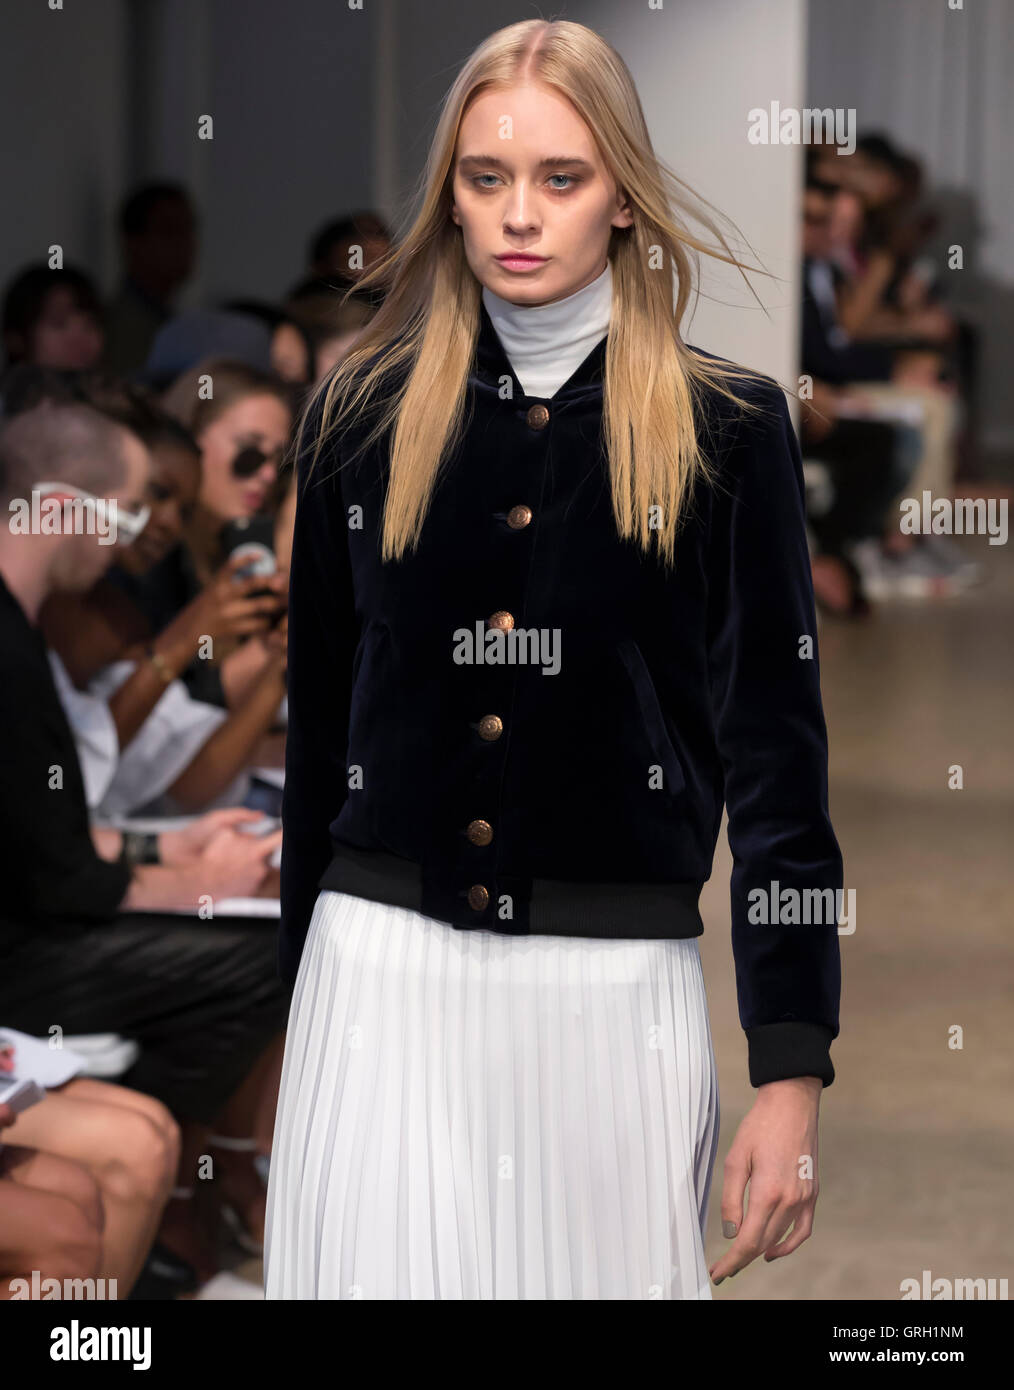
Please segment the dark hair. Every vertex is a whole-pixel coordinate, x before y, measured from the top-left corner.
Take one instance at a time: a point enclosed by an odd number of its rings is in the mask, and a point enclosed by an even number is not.
[[[32,333],[42,315],[46,300],[54,288],[63,287],[70,291],[79,310],[90,315],[102,326],[104,316],[101,300],[92,280],[85,272],[73,266],[51,269],[43,262],[25,268],[9,282],[4,294],[2,314],[2,327],[9,363],[24,361]],[[20,336],[25,347],[11,350],[9,334]]]
[[[379,215],[369,210],[363,210],[325,224],[312,238],[309,249],[309,261],[311,265],[326,259],[332,249],[344,242],[365,235],[379,235],[391,241],[391,234],[387,225]]]
[[[199,461],[201,457],[200,447],[186,426],[162,408],[155,391],[141,384],[127,381],[109,372],[99,370],[79,374],[76,383],[81,399],[132,430],[150,450],[164,444],[188,450]]]
[[[857,139],[855,147],[857,152],[863,154],[866,158],[899,174],[903,172],[902,167],[905,157],[894,143],[885,134],[878,132],[872,132]]]
[[[179,200],[191,207],[191,199],[183,185],[178,183],[166,181],[149,183],[136,188],[124,201],[119,212],[119,228],[124,237],[142,234],[146,231],[151,213],[158,203],[169,200]]]
[[[200,448],[187,428],[161,407],[156,394],[146,387],[126,381],[104,370],[84,372],[65,371],[26,363],[20,363],[8,370],[0,381],[0,400],[3,418],[11,418],[46,401],[56,404],[86,404],[131,430],[149,448],[170,445],[187,450],[199,461],[201,456]]]
[[[296,330],[304,344],[311,373],[314,357],[315,345],[304,324],[280,306],[263,301],[238,299],[226,302],[220,306],[223,310],[248,316],[265,324],[273,333],[282,324],[288,325]]]
[[[806,192],[815,192],[828,197],[835,196],[839,191],[839,185],[820,178],[815,173],[808,173],[804,184]]]

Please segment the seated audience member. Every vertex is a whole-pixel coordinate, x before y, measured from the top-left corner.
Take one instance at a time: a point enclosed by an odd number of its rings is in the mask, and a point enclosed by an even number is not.
[[[6,289],[2,312],[2,335],[8,366],[23,363],[63,371],[80,371],[95,368],[101,359],[104,344],[103,311],[97,291],[88,276],[77,268],[50,269],[45,263],[30,267],[16,276]]]
[[[90,825],[75,744],[58,698],[37,616],[50,592],[88,590],[110,562],[112,547],[101,542],[105,527],[74,524],[92,498],[94,519],[108,519],[114,501],[120,538],[143,524],[142,504],[149,465],[147,451],[131,431],[87,405],[42,403],[0,424],[0,501],[7,510],[45,501],[50,523],[25,532],[15,526],[0,531],[0,725],[18,733],[0,745],[0,842],[19,872],[11,877],[0,913],[0,1019],[27,1034],[42,1035],[56,1019],[67,1034],[111,1031],[136,1040],[141,1050],[122,1083],[161,1101],[183,1125],[181,1188],[163,1220],[162,1237],[167,1246],[206,1269],[215,1267],[201,1225],[179,1205],[193,1195],[196,1157],[205,1151],[207,1126],[215,1124],[223,1137],[249,1138],[264,1109],[261,1081],[276,1071],[288,1001],[277,974],[274,924],[257,917],[212,916],[223,899],[258,894],[269,877],[268,860],[280,843],[280,831],[259,838],[243,833],[242,822],[260,817],[241,810],[219,812],[149,840]],[[262,1238],[264,1191],[250,1155],[226,1149],[220,1160],[225,1175],[211,1186],[255,1242]],[[55,526],[49,509],[55,501],[64,518]]]
[[[240,363],[210,358],[180,377],[162,398],[162,407],[183,425],[201,450],[201,471],[197,495],[184,527],[185,545],[144,577],[140,589],[181,607],[210,585],[226,560],[223,531],[233,522],[246,522],[268,514],[289,444],[293,418],[290,389],[276,377]],[[187,684],[194,696],[234,709],[277,655],[258,635],[229,651],[210,671],[194,674]],[[274,588],[281,601],[285,592],[284,575],[261,581],[262,587]],[[214,399],[202,399],[201,382],[208,375],[214,380]]]
[[[302,325],[313,346],[313,385],[319,384],[346,355],[376,311],[374,305],[361,293],[354,292],[346,299],[340,292],[321,288],[315,281],[292,293],[286,306],[293,319]]]
[[[271,334],[270,361],[272,371],[282,380],[297,388],[305,388],[311,384],[314,361],[313,343],[305,327],[283,309],[260,300],[234,300],[222,306],[226,311],[247,316],[265,325]]]
[[[918,462],[920,443],[918,433],[901,425],[840,415],[849,400],[847,393],[821,382],[813,382],[812,397],[801,402],[801,442],[805,458],[822,462],[830,477],[832,496],[830,506],[809,518],[810,529],[818,545],[813,560],[815,596],[826,612],[855,617],[868,612],[868,600],[885,598],[896,591],[883,538],[890,535],[895,518],[890,506],[907,488]]]
[[[390,230],[382,218],[374,212],[362,210],[353,214],[328,222],[312,238],[308,253],[309,274],[298,288],[310,285],[332,289],[346,289],[355,285],[365,272],[370,270],[390,252],[392,241]],[[379,286],[369,292],[368,297],[375,310],[383,300],[383,290]]]
[[[879,420],[919,430],[920,450],[915,470],[907,476],[906,486],[916,497],[927,488],[937,497],[953,495],[957,410],[953,393],[939,379],[939,359],[934,354],[898,352],[886,344],[853,341],[839,322],[837,296],[839,274],[830,256],[830,234],[835,188],[810,175],[804,192],[803,219],[802,367],[806,377],[835,391],[833,412],[836,418]],[[948,592],[974,580],[976,569],[957,548],[943,543],[940,537],[902,537],[895,526],[897,558],[878,553],[867,567],[866,578],[870,586],[883,585],[885,568],[893,569],[900,591],[919,596]],[[839,449],[844,434],[831,444],[839,470],[848,466],[845,453]],[[891,485],[886,479],[877,495]],[[871,556],[868,546],[861,554]]]
[[[99,1274],[106,1282],[107,1297],[127,1298],[149,1253],[174,1182],[179,1159],[180,1131],[168,1110],[157,1100],[114,1084],[78,1075],[85,1059],[64,1048],[60,1077],[38,1083],[46,1087],[44,1098],[16,1115],[11,1111],[4,1144],[0,1148],[0,1174],[36,1171],[50,1160],[80,1165],[95,1183],[101,1209]],[[10,1043],[11,1070],[21,1079],[34,1079],[30,1063],[17,1060],[23,1052],[39,1053],[48,1043],[4,1031],[2,1037]],[[0,1278],[7,1273],[2,1231],[0,1219]],[[161,1247],[158,1252],[161,1261],[172,1255]]]
[[[75,733],[91,805],[100,816],[194,812],[243,799],[250,763],[278,762],[278,748],[266,741],[285,696],[285,623],[270,627],[284,598],[285,574],[272,577],[273,596],[252,597],[265,581],[234,575],[243,558],[238,556],[156,634],[126,584],[115,585],[108,573],[86,595],[53,594],[40,609],[40,625],[63,670],[55,672],[62,700]],[[79,395],[132,430],[149,449],[152,465],[145,497],[151,512],[147,524],[130,546],[119,549],[119,574],[140,579],[181,543],[182,532],[199,487],[199,453],[184,428],[154,405],[139,388],[86,376],[78,384]],[[180,678],[209,637],[215,644],[261,632],[275,659],[267,662],[234,711],[194,700]],[[92,726],[97,730],[90,757],[83,736]]]
[[[11,1107],[0,1103],[0,1301],[13,1299],[18,1292],[14,1281],[31,1280],[35,1270],[41,1279],[70,1280],[98,1279],[102,1277],[104,1215],[98,1182],[80,1163],[3,1141],[3,1131],[18,1119]]]
[[[190,196],[182,185],[170,182],[149,182],[133,189],[123,201],[118,219],[123,267],[123,280],[109,307],[105,366],[115,373],[130,373],[142,367],[154,337],[171,314],[173,300],[192,272],[197,250],[197,217]]]

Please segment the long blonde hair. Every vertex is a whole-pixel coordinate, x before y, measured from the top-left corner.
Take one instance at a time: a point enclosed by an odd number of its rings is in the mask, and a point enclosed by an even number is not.
[[[420,184],[420,209],[403,240],[355,286],[386,285],[384,302],[342,363],[320,382],[305,404],[294,447],[300,456],[307,418],[324,399],[312,470],[328,437],[361,411],[380,405],[376,423],[363,442],[364,449],[394,426],[382,537],[382,560],[400,559],[418,540],[441,463],[459,440],[480,316],[481,286],[467,263],[460,230],[450,218],[454,160],[460,126],[470,99],[483,90],[535,79],[567,98],[594,133],[611,176],[630,201],[633,226],[613,229],[608,255],[612,265],[613,309],[604,362],[602,429],[618,533],[672,563],[676,533],[695,478],[714,476],[695,421],[694,404],[711,388],[750,412],[761,408],[735,392],[734,383],[764,380],[747,368],[698,355],[682,340],[680,329],[703,253],[744,270],[705,204],[654,153],[632,76],[618,53],[595,31],[572,21],[528,20],[505,27],[488,37],[469,57],[447,95]],[[708,228],[722,249],[700,242],[674,214],[673,205]],[[377,390],[388,371],[399,379],[395,391],[380,399]],[[673,306],[672,269],[676,272],[676,302]]]

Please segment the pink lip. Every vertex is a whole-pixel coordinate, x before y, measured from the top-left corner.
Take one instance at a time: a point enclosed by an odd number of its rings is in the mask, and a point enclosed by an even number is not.
[[[509,253],[495,257],[504,268],[512,269],[528,269],[545,263],[547,258],[520,253]]]

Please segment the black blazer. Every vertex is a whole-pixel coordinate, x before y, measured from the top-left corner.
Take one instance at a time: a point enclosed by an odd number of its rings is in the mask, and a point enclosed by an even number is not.
[[[298,496],[290,577],[288,731],[283,809],[281,975],[292,986],[319,886],[411,908],[461,929],[619,938],[697,936],[703,929],[697,906],[727,801],[733,854],[732,927],[741,1023],[746,1032],[752,1085],[801,1074],[834,1080],[828,1047],[837,1034],[840,975],[836,911],[822,925],[765,924],[749,894],[842,889],[842,863],[827,808],[826,753],[799,450],[782,393],[773,383],[751,388],[768,410],[762,421],[737,420],[718,392],[700,411],[720,473],[719,488],[699,488],[670,573],[616,534],[604,457],[597,440],[602,404],[603,339],[549,401],[525,397],[484,306],[462,442],[444,465],[416,552],[397,564],[381,564],[378,549],[386,475],[382,449],[359,450],[367,423],[358,421],[322,453],[305,491],[310,444],[297,459]],[[319,407],[307,423],[311,446],[319,427]]]

